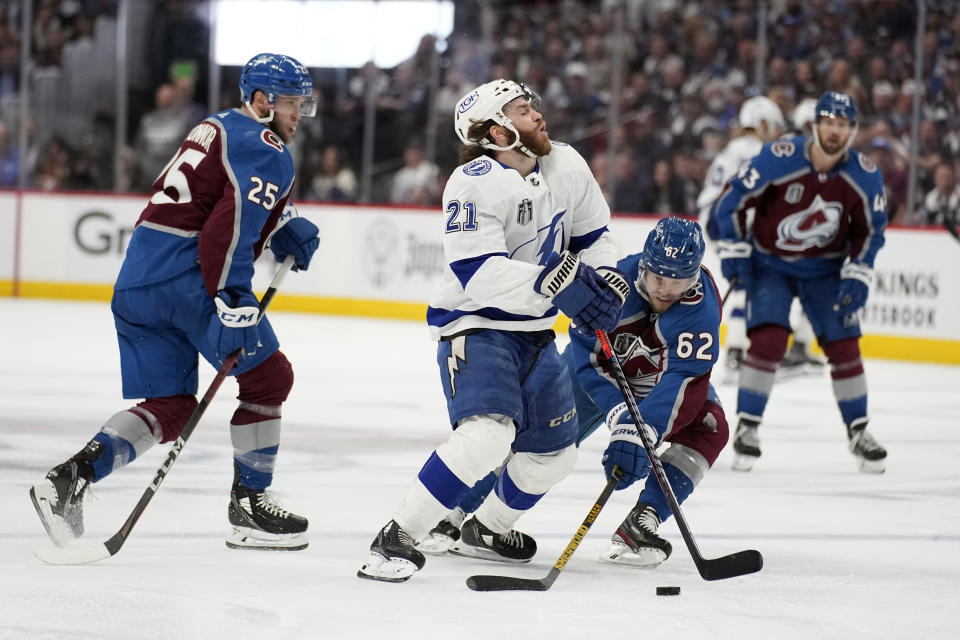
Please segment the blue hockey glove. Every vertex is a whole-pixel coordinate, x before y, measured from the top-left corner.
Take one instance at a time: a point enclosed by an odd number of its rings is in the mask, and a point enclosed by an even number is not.
[[[602,457],[602,463],[607,479],[611,477],[614,466],[620,467],[623,474],[615,490],[620,490],[628,487],[637,481],[646,478],[652,468],[640,435],[625,403],[621,403],[608,412],[606,422],[611,433],[610,442]],[[660,444],[660,437],[656,430],[645,422],[640,424],[654,448]]]
[[[849,262],[841,268],[840,274],[841,278],[835,303],[834,309],[840,311],[844,316],[859,311],[866,303],[873,278],[873,270],[865,264],[854,262]]]
[[[231,354],[238,349],[242,349],[241,358],[255,355],[259,344],[259,331],[257,323],[259,312],[259,304],[252,292],[245,292],[234,295],[222,289],[214,299],[216,312],[210,320],[207,335],[209,341],[213,346],[221,363]]]
[[[737,289],[746,289],[750,285],[752,270],[752,263],[751,259],[752,245],[744,241],[731,241],[721,240],[716,243],[718,256],[721,261],[721,270],[724,277]]]
[[[280,227],[273,235],[270,240],[270,247],[277,261],[282,262],[289,255],[293,255],[296,260],[292,271],[307,270],[313,255],[319,245],[318,230],[317,226],[305,218],[299,217],[293,217]]]
[[[582,263],[577,255],[567,252],[549,258],[534,284],[535,291],[551,298],[554,305],[570,318],[580,331],[591,333],[600,328],[611,331],[615,328],[621,313],[621,300],[619,294],[600,276],[588,265]]]

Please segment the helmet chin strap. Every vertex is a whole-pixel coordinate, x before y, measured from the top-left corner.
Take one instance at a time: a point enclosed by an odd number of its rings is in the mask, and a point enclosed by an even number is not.
[[[845,143],[841,149],[840,154],[846,153],[850,148],[854,139],[858,132],[858,124],[854,124],[851,128],[850,132]],[[825,153],[827,153],[820,140],[817,123],[815,122],[812,128],[812,133],[815,144]]]
[[[258,122],[263,124],[267,124],[273,121],[274,117],[274,112],[273,108],[269,109],[269,115],[262,117],[258,116],[256,111],[253,107],[250,101],[242,103],[243,105],[248,111],[253,118]]]

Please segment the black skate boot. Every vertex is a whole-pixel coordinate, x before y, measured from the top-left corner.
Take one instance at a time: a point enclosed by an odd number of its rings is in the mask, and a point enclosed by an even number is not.
[[[462,526],[460,540],[450,549],[451,553],[462,556],[509,563],[522,563],[529,562],[536,553],[537,547],[535,540],[530,536],[514,529],[502,534],[495,533],[480,522],[475,516],[471,516]]]
[[[43,481],[33,486],[29,491],[31,500],[49,536],[55,545],[62,547],[71,539],[82,537],[84,531],[83,516],[83,499],[87,488],[94,478],[91,462],[99,457],[103,449],[103,444],[92,439],[82,450],[63,463],[50,470]]]
[[[445,555],[461,537],[460,527],[467,514],[459,507],[457,507],[441,520],[417,546],[421,552],[431,555]]]
[[[415,542],[409,534],[399,526],[395,520],[391,520],[380,531],[370,547],[370,555],[356,575],[361,578],[391,582],[404,582],[425,565],[425,556],[415,548]]]
[[[612,537],[610,549],[600,555],[600,559],[611,563],[642,567],[657,567],[672,554],[672,544],[656,534],[660,524],[660,519],[655,509],[647,503],[638,503],[630,512]]]
[[[859,460],[859,471],[867,473],[883,473],[885,469],[885,459],[888,452],[880,445],[875,440],[866,429],[866,423],[852,428],[848,426],[849,451]]]
[[[305,534],[309,524],[307,519],[281,508],[270,493],[264,490],[251,489],[241,484],[239,469],[235,467],[235,477],[228,508],[228,519],[233,528],[233,533],[226,541],[227,547],[237,549],[296,550],[304,549],[309,545]]]
[[[740,418],[735,434],[733,444],[735,455],[733,469],[740,471],[750,471],[761,454],[758,432],[759,422],[745,418]]]

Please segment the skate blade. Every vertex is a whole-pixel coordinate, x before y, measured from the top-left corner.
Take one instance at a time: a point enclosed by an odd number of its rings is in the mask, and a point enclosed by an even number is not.
[[[53,513],[49,498],[44,493],[42,485],[37,485],[29,489],[31,501],[47,533],[53,544],[60,548],[64,547],[75,537],[71,528],[65,519]],[[44,481],[52,487],[50,481]],[[37,491],[38,487],[42,491]]]
[[[859,470],[861,473],[876,474],[883,474],[885,471],[885,459],[875,460],[871,461],[858,457],[859,465]]]
[[[441,534],[431,533],[428,537],[424,538],[416,547],[421,552],[429,555],[438,556],[446,555],[450,550],[456,541],[451,537]]]
[[[634,550],[627,545],[619,542],[611,542],[610,547],[599,555],[599,560],[613,564],[642,568],[655,568],[664,562],[667,558],[666,554],[660,549],[646,547]]]
[[[409,579],[418,569],[414,562],[401,558],[387,558],[380,554],[371,552],[370,556],[357,573],[357,577],[367,579],[395,583],[403,582]]]
[[[733,463],[732,468],[736,471],[747,472],[751,470],[759,458],[758,456],[753,456],[742,454],[736,454]]]
[[[244,527],[234,527],[233,533],[226,539],[225,543],[228,548],[237,549],[292,551],[306,549],[309,542],[304,534],[273,534]]]
[[[461,542],[457,542],[449,549],[449,553],[460,556],[510,564],[514,564],[529,563],[533,558],[521,559],[517,559],[507,558],[491,550],[485,548],[472,546]]]

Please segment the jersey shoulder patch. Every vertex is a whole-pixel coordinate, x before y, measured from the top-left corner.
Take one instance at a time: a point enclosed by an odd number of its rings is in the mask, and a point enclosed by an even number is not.
[[[265,128],[261,133],[260,138],[265,144],[279,152],[283,152],[284,148],[284,144],[278,135],[271,130]]]
[[[873,160],[868,156],[862,152],[858,152],[858,160],[861,167],[865,172],[870,173],[877,171],[877,166]]]
[[[793,156],[797,148],[793,141],[789,140],[780,140],[770,143],[770,150],[773,155],[778,158],[785,158]]]
[[[492,168],[492,163],[488,158],[482,157],[474,160],[463,166],[462,170],[465,175],[474,177],[483,175],[489,173]]]

